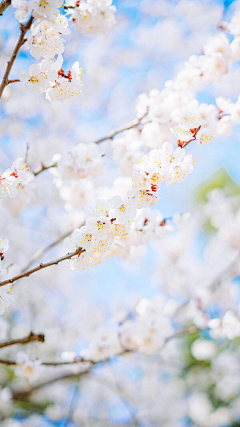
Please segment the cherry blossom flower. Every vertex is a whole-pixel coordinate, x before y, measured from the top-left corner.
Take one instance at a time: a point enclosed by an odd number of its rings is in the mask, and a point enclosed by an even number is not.
[[[89,0],[84,2],[80,2],[79,6],[74,9],[72,13],[72,19],[74,23],[76,29],[78,29],[83,35],[94,34],[101,32],[105,32],[114,26],[115,22],[116,23],[114,14],[116,10],[115,6],[112,6],[112,0]]]
[[[116,219],[117,223],[124,224],[128,224],[130,225],[135,217],[137,212],[135,208],[131,206],[131,201],[127,199],[125,200],[121,200],[123,199],[119,196],[115,196],[111,199],[111,203],[114,210],[114,216]]]
[[[94,335],[93,339],[90,343],[89,348],[82,350],[80,354],[83,358],[87,360],[91,360],[95,362],[99,361],[104,360],[117,354],[121,352],[122,350],[119,340],[118,334],[115,330],[108,328],[99,328]]]
[[[41,361],[39,360],[35,360],[33,361],[29,359],[28,355],[24,352],[17,352],[16,362],[19,366],[16,367],[16,372],[20,377],[27,378],[31,384],[31,382],[33,382],[40,377],[42,368],[41,365]]]
[[[67,237],[64,242],[64,246],[70,251],[74,251],[78,248],[83,248],[87,251],[89,251],[93,249],[95,244],[97,240],[95,235],[93,233],[92,228],[87,226],[84,226],[79,229],[75,229],[72,234],[71,237]]]
[[[30,3],[28,0],[12,0],[11,4],[12,4],[13,7],[17,9],[15,13],[15,18],[21,23],[23,23],[27,21],[29,17],[31,12],[31,8]]]
[[[56,71],[48,69],[48,63],[42,62],[41,64],[31,65],[29,68],[29,73],[25,70],[21,70],[19,73],[19,79],[24,82],[25,82],[25,86],[28,91],[35,91],[39,93],[44,92],[51,88],[51,82],[54,83],[58,76]]]

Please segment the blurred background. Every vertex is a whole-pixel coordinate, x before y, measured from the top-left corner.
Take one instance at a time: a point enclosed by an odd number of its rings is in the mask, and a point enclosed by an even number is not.
[[[147,93],[154,88],[162,89],[166,80],[172,79],[191,54],[200,54],[203,46],[221,21],[229,20],[239,2],[216,0],[115,0],[117,25],[109,33],[84,37],[73,30],[67,38],[64,58],[66,70],[77,60],[83,68],[84,88],[79,98],[62,103],[49,101],[39,94],[27,92],[21,83],[9,85],[5,90],[0,108],[0,167],[3,172],[17,156],[27,157],[28,166],[34,171],[41,163],[48,165],[56,153],[63,155],[80,142],[89,143],[107,135],[113,130],[136,118],[136,102],[140,93]],[[129,260],[114,258],[89,270],[70,270],[68,263],[40,273],[18,283],[14,288],[12,305],[0,319],[0,340],[24,336],[32,330],[46,333],[46,344],[34,343],[26,350],[30,358],[60,359],[63,351],[74,351],[77,355],[87,344],[98,326],[116,324],[142,298],[155,298],[163,291],[165,283],[170,283],[167,293],[172,295],[174,262],[170,263],[167,255],[180,251],[189,269],[183,279],[191,287],[198,286],[201,268],[211,250],[210,242],[216,230],[206,225],[205,212],[210,218],[217,214],[225,202],[231,206],[233,193],[239,204],[240,191],[239,144],[238,125],[228,137],[215,138],[201,149],[195,145],[188,147],[187,154],[192,153],[195,161],[193,173],[179,186],[161,187],[158,208],[166,218],[176,213],[191,212],[193,218],[188,232],[175,238],[146,245],[135,252]],[[221,351],[211,348],[205,359],[190,350],[194,340],[210,340],[208,333],[202,334],[198,331],[181,342],[170,343],[160,355],[116,360],[94,368],[93,374],[74,381],[58,382],[41,389],[32,397],[13,402],[9,388],[16,379],[14,368],[0,366],[0,423],[3,427],[88,426],[153,426],[172,427],[195,426],[201,427],[240,426],[240,379],[239,338],[228,344],[220,342]],[[68,197],[59,193],[54,174],[46,170],[29,193],[0,204],[0,236],[10,240],[10,249],[6,256],[10,276],[28,264],[34,254],[68,232],[76,221],[75,214],[67,205]],[[108,198],[110,185],[124,192],[124,181],[117,181],[121,174],[112,159],[111,142],[107,140],[98,146],[104,156],[104,174],[92,179],[86,204],[99,197]],[[237,62],[219,83],[209,85],[196,95],[199,102],[215,104],[215,97],[223,96],[235,102],[240,94],[240,68]],[[0,18],[0,74],[4,72],[6,62],[18,38],[19,27],[10,6]],[[20,69],[26,69],[35,61],[24,46],[12,70],[11,78],[17,78]],[[216,188],[226,189],[227,199],[217,204],[214,198],[210,210],[208,192]],[[61,243],[43,254],[41,262],[56,258],[66,252]],[[234,301],[238,304],[238,275],[235,271],[231,278],[234,282]],[[209,353],[221,355],[228,348],[229,353],[211,363]],[[1,355],[14,358],[17,349],[7,350],[3,349]],[[210,315],[219,311],[217,302],[211,304]],[[226,282],[220,298],[227,298],[228,288]],[[217,267],[221,267],[221,257],[215,256]],[[175,301],[182,298],[181,292],[176,292]],[[80,198],[81,182],[79,190],[73,197]]]

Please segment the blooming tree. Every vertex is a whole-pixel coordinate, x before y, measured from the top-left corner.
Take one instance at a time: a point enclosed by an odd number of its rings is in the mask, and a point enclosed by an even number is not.
[[[0,244],[0,417],[2,427],[83,426],[178,426],[215,427],[240,425],[239,337],[240,333],[239,277],[240,273],[240,188],[223,168],[216,173],[216,165],[226,166],[225,160],[236,161],[233,141],[234,127],[240,123],[239,69],[240,53],[240,1],[222,5],[213,1],[184,0],[164,1],[144,0],[130,4],[105,0],[1,0],[0,5],[2,36],[0,49],[2,74],[0,86],[1,107]],[[156,82],[158,66],[163,71],[171,59],[174,70],[168,70],[165,83]],[[202,184],[195,192],[194,202],[190,203],[189,191],[197,184]],[[148,79],[141,75],[141,66],[149,63]],[[141,76],[137,79],[132,79],[133,69]],[[110,132],[106,129],[114,123],[117,128]],[[134,11],[138,21],[133,20],[129,8]]]

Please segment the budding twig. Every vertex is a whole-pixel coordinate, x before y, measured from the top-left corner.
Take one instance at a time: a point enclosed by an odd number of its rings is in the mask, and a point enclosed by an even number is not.
[[[36,272],[45,268],[49,267],[53,265],[56,265],[65,260],[70,259],[74,256],[79,255],[83,252],[82,248],[78,248],[75,252],[71,253],[52,261],[46,263],[42,263],[36,267],[32,269],[13,277],[13,278],[5,280],[1,282],[0,283],[0,287],[9,284],[11,284],[18,280],[22,278],[27,277]]]
[[[32,258],[28,264],[22,271],[22,273],[26,272],[32,265],[36,260],[40,258],[43,254],[54,247],[63,240],[71,234],[74,230],[74,228],[58,238],[50,244],[40,249],[34,254]],[[79,228],[83,226],[84,223],[83,223],[79,225]]]
[[[25,36],[26,32],[29,30],[34,19],[33,15],[24,26],[23,24],[20,25],[21,31],[18,41],[8,62],[7,61],[7,65],[0,87],[0,97],[1,97],[4,90],[7,85],[11,82],[13,82],[12,80],[8,80],[9,75],[11,71],[13,65],[15,61],[21,47],[25,42],[26,41]],[[0,6],[0,10],[1,12],[1,8]]]
[[[20,80],[18,79],[14,79],[12,80],[8,80],[7,84],[15,83],[16,82],[20,82]]]
[[[42,163],[40,167],[35,171],[32,173],[36,176],[42,172],[51,168],[56,167],[58,166],[56,165],[58,164],[54,163],[50,165],[46,166]]]
[[[124,126],[117,129],[111,133],[107,136],[102,138],[95,141],[93,141],[97,144],[98,144],[104,141],[109,139],[113,139],[117,134],[121,133],[126,130],[129,130],[139,125],[143,119],[147,116],[148,112],[145,115],[138,119],[134,120],[127,125]]]

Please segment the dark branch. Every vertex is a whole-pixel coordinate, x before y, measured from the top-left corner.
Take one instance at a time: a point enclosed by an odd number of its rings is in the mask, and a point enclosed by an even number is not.
[[[58,238],[50,244],[40,249],[34,254],[32,258],[28,264],[22,271],[22,273],[26,272],[32,265],[36,260],[40,258],[43,254],[57,245],[63,240],[71,234],[74,230],[74,228]],[[85,224],[83,223],[79,225],[79,228],[83,226]]]
[[[16,82],[20,82],[20,80],[19,79],[15,79],[13,80],[9,80],[8,79],[7,84],[15,83]]]
[[[35,341],[44,342],[45,338],[46,337],[42,334],[34,334],[33,332],[29,332],[31,333],[26,337],[21,339],[17,339],[9,341],[2,343],[0,343],[0,348],[1,348],[17,344],[26,344],[30,342]]]
[[[0,17],[6,9],[11,5],[11,0],[2,0],[0,3]]]
[[[70,259],[74,256],[79,255],[82,253],[82,248],[78,248],[75,252],[71,253],[52,261],[46,263],[42,263],[38,266],[28,271],[13,277],[13,278],[8,279],[1,282],[0,283],[0,287],[9,284],[11,284],[18,280],[22,278],[27,277],[36,272],[45,268],[49,267],[53,265],[56,265],[65,260]]]
[[[46,166],[44,164],[40,164],[42,165],[37,170],[32,173],[36,176],[42,172],[51,168],[56,167],[57,167],[57,164],[56,163]]]
[[[10,80],[8,80],[9,75],[11,71],[13,65],[15,61],[21,47],[25,42],[26,41],[25,36],[26,32],[29,30],[34,19],[32,16],[25,25],[22,24],[20,25],[21,31],[18,41],[8,62],[7,61],[7,65],[0,87],[0,97],[1,97],[4,90],[7,85],[9,84]]]

